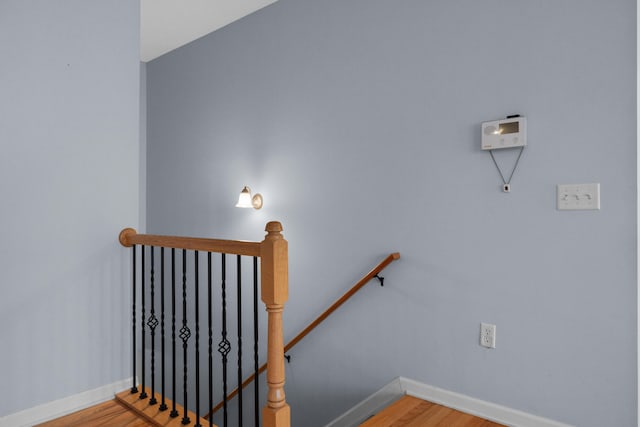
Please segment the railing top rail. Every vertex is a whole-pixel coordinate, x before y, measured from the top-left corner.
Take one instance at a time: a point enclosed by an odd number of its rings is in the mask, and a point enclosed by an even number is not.
[[[124,228],[119,235],[119,240],[122,245],[126,247],[130,247],[134,245],[144,245],[171,248],[202,251],[259,257],[261,254],[261,242],[255,242],[230,240],[169,236],[142,234],[138,234],[133,228]]]

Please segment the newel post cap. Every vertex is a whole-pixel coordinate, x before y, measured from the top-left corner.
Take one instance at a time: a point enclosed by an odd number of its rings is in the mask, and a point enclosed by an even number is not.
[[[267,233],[266,239],[267,238],[283,238],[281,232],[283,231],[283,227],[282,224],[278,221],[271,221],[266,224],[265,229]]]
[[[262,276],[261,289],[261,297],[267,306],[272,305],[283,305],[288,298],[288,243],[281,233],[283,229],[282,224],[276,221],[272,221],[266,224],[265,230],[267,234],[261,244],[261,272]]]

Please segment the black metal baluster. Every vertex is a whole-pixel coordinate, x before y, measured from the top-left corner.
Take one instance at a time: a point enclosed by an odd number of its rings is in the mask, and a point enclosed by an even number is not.
[[[196,389],[196,418],[195,427],[202,427],[200,423],[200,373],[199,350],[199,255],[198,251],[194,251],[194,258],[195,259],[194,266],[195,297],[195,349]]]
[[[208,407],[210,411],[213,407],[213,356],[212,313],[212,256],[211,252],[208,252],[207,260],[208,262],[208,295],[207,299],[208,313],[208,370],[209,374],[208,381],[209,402]],[[209,414],[209,426],[213,427],[213,414]]]
[[[223,394],[223,427],[227,427],[228,423],[227,390],[227,356],[231,349],[230,343],[227,339],[226,306],[226,254],[222,253],[221,256],[222,296],[222,338],[218,346],[218,350],[222,357]]]
[[[158,403],[155,396],[155,330],[158,324],[158,321],[155,315],[155,283],[154,270],[155,266],[154,261],[154,257],[155,247],[151,246],[150,251],[151,258],[150,271],[151,309],[149,318],[147,324],[150,328],[151,340],[151,397],[148,405],[154,405]]]
[[[173,419],[179,416],[176,406],[177,395],[176,386],[177,383],[176,378],[176,331],[175,327],[176,319],[176,300],[175,296],[176,292],[176,281],[175,258],[175,248],[171,248],[171,255],[172,277],[171,279],[172,285],[171,299],[172,309],[172,410],[170,415]]]
[[[237,352],[238,356],[237,364],[238,402],[238,422],[241,427],[243,424],[243,394],[241,385],[243,381],[242,370],[242,301],[241,278],[241,256],[237,254],[237,338],[238,348]]]
[[[142,302],[141,325],[141,342],[142,346],[141,375],[142,376],[141,391],[139,398],[144,399],[148,397],[145,388],[145,320],[146,322],[145,315],[145,269],[146,265],[145,260],[145,247],[143,244],[141,247],[142,256],[141,257],[142,264],[141,265],[141,298]]]
[[[136,245],[132,245],[132,289],[133,287],[132,296],[132,364],[132,382],[131,393],[133,394],[138,393],[138,390],[136,380]]]
[[[182,424],[186,425],[190,423],[190,420],[188,416],[187,383],[187,368],[188,362],[187,353],[188,346],[187,342],[191,334],[190,330],[187,325],[187,304],[186,300],[187,296],[186,277],[186,250],[182,249],[183,261],[182,265],[183,269],[183,312],[182,327],[180,330],[180,337],[183,343],[183,381],[184,403],[183,401],[184,411],[182,420]]]
[[[253,294],[254,338],[254,413],[255,421],[254,425],[257,427],[260,426],[259,390],[259,350],[258,341],[259,335],[258,326],[258,257],[253,257]]]
[[[164,247],[161,247],[161,365],[161,388],[162,402],[158,410],[163,411],[168,409],[165,399],[165,260]]]

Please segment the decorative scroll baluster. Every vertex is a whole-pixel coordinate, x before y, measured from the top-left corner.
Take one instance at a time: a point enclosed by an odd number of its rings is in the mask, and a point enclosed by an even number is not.
[[[139,398],[144,399],[148,397],[145,388],[145,324],[146,320],[145,315],[145,269],[146,265],[145,260],[145,247],[146,246],[142,245],[141,250],[142,254],[141,255],[141,298],[142,302],[141,325],[141,349],[142,353],[141,370],[142,381],[141,386],[141,392]]]
[[[184,411],[182,420],[182,424],[189,424],[190,420],[188,416],[187,383],[188,374],[187,371],[188,360],[187,355],[188,346],[187,342],[191,334],[187,324],[187,304],[186,300],[187,296],[187,288],[186,281],[187,283],[186,271],[187,267],[186,258],[186,250],[182,250],[183,257],[182,268],[183,266],[182,276],[183,292],[182,296],[183,306],[183,312],[182,327],[180,330],[180,337],[183,343],[183,375]]]
[[[243,380],[242,371],[242,298],[241,275],[242,271],[241,266],[241,256],[237,254],[237,340],[238,344],[237,357],[237,383],[241,385]],[[240,386],[238,394],[238,422],[241,427],[243,423],[243,400],[242,389]]]
[[[158,403],[155,397],[155,330],[158,324],[158,321],[155,315],[155,283],[154,270],[155,266],[154,261],[154,255],[155,249],[152,245],[150,248],[150,259],[151,257],[150,273],[151,307],[150,316],[147,323],[150,329],[151,339],[151,397],[148,405],[154,405]]]
[[[164,247],[161,247],[161,365],[161,390],[162,400],[159,409],[160,411],[164,411],[168,409],[165,399],[165,258]]]
[[[172,277],[171,279],[172,285],[171,297],[172,313],[172,410],[170,415],[173,419],[179,416],[176,406],[177,396],[176,386],[177,382],[176,377],[176,308],[176,280],[175,257],[175,248],[171,248],[171,253]]]
[[[258,352],[259,348],[258,343],[259,336],[258,323],[258,257],[253,257],[253,292],[254,340],[254,418],[255,416],[254,426],[260,426],[259,391],[259,356]]]
[[[132,366],[133,370],[132,375],[132,382],[131,393],[133,394],[138,393],[138,390],[136,382],[136,264],[136,245],[132,245],[132,314]]]
[[[209,375],[208,382],[209,401],[208,407],[213,409],[213,334],[212,327],[213,327],[212,314],[212,255],[209,251],[207,255],[208,269],[208,294],[207,298],[208,314],[208,371]],[[213,427],[212,416],[209,417],[209,426]]]
[[[195,427],[202,427],[200,421],[200,372],[199,349],[199,255],[198,251],[194,251],[194,258],[195,259],[194,266],[195,297],[195,361],[196,379],[195,377],[196,385],[196,420]]]
[[[218,346],[218,350],[222,357],[223,394],[223,427],[227,427],[228,423],[227,400],[227,356],[231,349],[230,343],[227,338],[226,288],[226,254],[222,254],[221,259],[222,291],[222,338]]]

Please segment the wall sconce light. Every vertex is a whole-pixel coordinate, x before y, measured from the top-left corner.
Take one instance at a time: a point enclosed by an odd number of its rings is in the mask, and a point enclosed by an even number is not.
[[[244,186],[239,196],[238,203],[234,206],[242,208],[253,208],[257,210],[262,208],[263,204],[263,199],[261,194],[257,193],[252,196],[250,188],[248,186]]]

